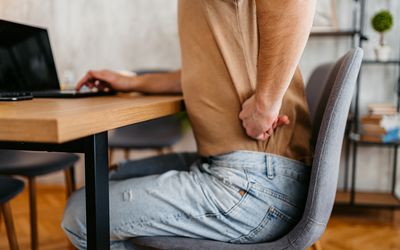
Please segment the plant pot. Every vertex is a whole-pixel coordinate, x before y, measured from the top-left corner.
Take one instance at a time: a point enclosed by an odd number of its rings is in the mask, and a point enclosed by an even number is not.
[[[374,52],[375,50],[376,60],[384,62],[389,60],[390,57],[391,47],[386,45],[380,45],[376,47],[375,46]]]

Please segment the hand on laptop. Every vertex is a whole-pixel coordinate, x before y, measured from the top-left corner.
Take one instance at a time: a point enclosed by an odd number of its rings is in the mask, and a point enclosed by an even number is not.
[[[129,76],[109,70],[89,70],[86,74],[77,84],[76,89],[78,91],[84,86],[85,86],[92,90],[102,91],[106,92],[114,90],[115,91],[125,92],[129,92],[133,90],[132,84],[134,76]]]

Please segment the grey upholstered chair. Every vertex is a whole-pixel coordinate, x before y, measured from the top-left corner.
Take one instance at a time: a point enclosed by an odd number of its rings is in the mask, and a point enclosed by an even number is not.
[[[313,134],[315,143],[315,150],[307,201],[304,214],[298,224],[285,236],[273,242],[260,243],[256,244],[232,244],[210,240],[194,239],[175,237],[141,237],[135,238],[131,241],[137,249],[187,249],[206,250],[225,249],[236,250],[293,249],[297,250],[309,247],[321,237],[325,229],[331,214],[334,202],[337,184],[341,147],[349,109],[356,81],[360,68],[363,55],[362,49],[356,48],[345,55],[337,62],[331,72],[324,89],[318,92],[320,97],[317,102],[315,112],[313,112]]]
[[[313,70],[305,88],[305,92],[309,109],[311,116],[311,120],[314,121],[314,120],[318,105],[323,94],[324,89],[328,81],[330,75],[335,65],[334,63],[327,63],[318,66]]]

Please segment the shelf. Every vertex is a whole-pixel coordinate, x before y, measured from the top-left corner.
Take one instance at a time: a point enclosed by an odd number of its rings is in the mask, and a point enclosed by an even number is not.
[[[388,147],[398,146],[400,145],[400,141],[394,142],[377,142],[365,141],[360,139],[360,135],[352,132],[350,134],[349,132],[349,137],[350,141],[354,142],[361,145],[372,146],[390,146]]]
[[[337,36],[348,37],[355,36],[353,35],[359,34],[359,32],[354,30],[344,30],[340,31],[312,31],[310,35],[312,37],[328,37]]]
[[[400,208],[400,200],[395,196],[390,193],[376,192],[355,192],[355,201],[354,206],[374,207]],[[350,205],[350,192],[342,191],[338,190],[336,194],[335,203],[337,205]]]
[[[363,60],[363,64],[376,64],[380,65],[395,64],[395,65],[400,64],[400,60],[393,60],[385,61],[369,60]]]

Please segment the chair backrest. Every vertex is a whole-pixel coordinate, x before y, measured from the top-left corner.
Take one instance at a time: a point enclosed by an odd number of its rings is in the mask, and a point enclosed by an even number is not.
[[[323,91],[319,90],[319,92],[313,117],[313,130],[318,131],[311,173],[308,195],[305,210],[302,218],[298,224],[285,236],[277,241],[263,244],[268,249],[304,249],[308,247],[321,237],[325,229],[331,214],[335,198],[340,160],[341,148],[348,114],[357,78],[361,65],[363,54],[362,48],[355,48],[349,52],[336,62],[323,88]]]
[[[331,72],[316,109],[313,123],[314,131],[318,130],[318,136],[316,142],[309,189],[305,211],[302,219],[293,232],[293,235],[288,236],[294,240],[303,242],[302,246],[309,246],[316,240],[320,238],[329,220],[334,203],[338,179],[338,174],[340,161],[341,149],[348,114],[363,56],[363,50],[359,47],[349,52],[337,62]],[[296,233],[296,228],[302,229]]]
[[[307,83],[305,90],[307,101],[309,108],[311,121],[313,129],[312,132],[312,145],[314,148],[318,136],[319,128],[321,124],[322,116],[321,111],[325,109],[327,101],[329,96],[330,89],[326,88],[330,74],[335,66],[335,62],[323,64],[314,69]]]

